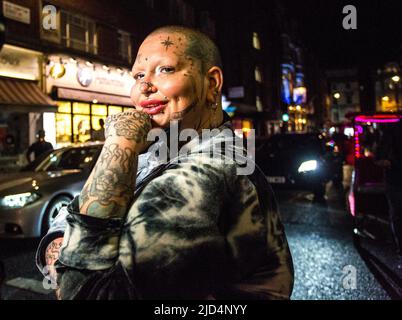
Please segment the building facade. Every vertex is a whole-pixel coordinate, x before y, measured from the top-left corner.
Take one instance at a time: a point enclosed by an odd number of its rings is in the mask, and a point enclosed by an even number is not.
[[[25,150],[36,140],[35,133],[40,129],[45,129],[47,138],[55,147],[91,140],[93,133],[101,129],[100,120],[132,106],[129,96],[133,80],[130,70],[137,50],[144,37],[154,28],[168,24],[176,24],[198,27],[214,38],[215,34],[215,23],[208,11],[203,8],[198,8],[192,1],[176,0],[143,0],[134,2],[122,0],[113,1],[99,0],[77,1],[57,0],[10,0],[1,2],[1,10],[6,22],[5,44],[0,53],[0,156],[13,155],[23,162]],[[29,90],[26,96],[20,92]]]
[[[280,1],[262,1],[252,0],[245,3],[237,4],[226,1],[220,1],[218,6],[217,33],[217,41],[220,46],[224,63],[225,82],[224,91],[229,108],[233,115],[235,123],[247,131],[251,123],[257,135],[262,137],[284,131],[304,131],[308,129],[310,116],[313,112],[312,103],[309,97],[309,89],[307,84],[312,82],[309,76],[315,76],[313,72],[308,73],[305,53],[300,36],[298,35],[296,22],[290,19]]]
[[[392,62],[385,65],[382,69],[378,69],[375,84],[376,107],[376,111],[385,112],[391,112],[402,111],[402,100],[401,89],[402,75],[401,70],[399,64],[395,62]]]
[[[333,123],[341,123],[346,121],[345,117],[347,113],[361,111],[360,94],[360,86],[358,78],[358,73],[357,69],[340,69],[338,70],[328,70],[326,73],[328,83],[330,102],[329,120]]]

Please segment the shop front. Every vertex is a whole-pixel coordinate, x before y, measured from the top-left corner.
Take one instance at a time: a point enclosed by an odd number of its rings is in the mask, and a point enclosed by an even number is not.
[[[57,111],[55,103],[41,91],[41,70],[43,55],[42,53],[6,44],[0,52],[0,172],[9,171],[13,169],[17,169],[26,163],[25,153],[28,148],[36,139],[36,132],[42,128],[42,117],[44,112],[51,114]]]
[[[121,112],[128,108],[132,108],[132,103],[129,96],[134,81],[128,69],[114,67],[88,61],[84,59],[74,58],[63,55],[50,55],[46,63],[46,92],[57,102],[57,111],[53,117],[51,113],[45,116],[44,126],[46,131],[54,132],[53,140],[58,148],[70,144],[98,140],[102,140],[99,134],[102,130],[102,122],[109,115]]]

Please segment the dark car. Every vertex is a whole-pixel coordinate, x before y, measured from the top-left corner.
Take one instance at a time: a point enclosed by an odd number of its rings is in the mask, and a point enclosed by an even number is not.
[[[394,151],[390,147],[388,134],[394,129],[396,124],[402,122],[402,112],[396,112],[388,113],[386,112],[365,112],[361,113],[352,113],[347,115],[352,121],[354,129],[354,165],[351,183],[347,198],[347,206],[350,213],[354,219],[354,233],[358,240],[360,237],[372,239],[384,244],[393,242],[392,226],[390,225],[389,202],[387,198],[386,167],[381,166],[380,160],[387,149]],[[388,175],[388,179],[396,180],[399,176],[398,173],[392,177]],[[394,158],[394,166],[398,167],[398,159]],[[390,159],[395,156],[388,150]]]
[[[339,156],[333,152],[333,148],[325,143],[325,139],[319,133],[286,133],[284,134],[276,134],[267,139],[256,141],[256,164],[263,170],[269,181],[274,186],[281,186],[310,191],[314,193],[316,199],[322,199],[325,194],[325,188],[327,181],[339,179],[339,166],[343,167]]]
[[[61,207],[67,205],[75,196],[79,194],[93,167],[100,153],[102,147],[102,143],[94,143],[71,146],[48,152],[26,167],[20,172],[0,175],[0,238],[17,238],[38,237],[45,233],[58,213]]]

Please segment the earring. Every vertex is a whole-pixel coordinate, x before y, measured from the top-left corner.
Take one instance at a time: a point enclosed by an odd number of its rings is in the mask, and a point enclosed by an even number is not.
[[[215,102],[210,104],[210,108],[215,111],[216,111],[216,110],[218,106],[218,102]]]

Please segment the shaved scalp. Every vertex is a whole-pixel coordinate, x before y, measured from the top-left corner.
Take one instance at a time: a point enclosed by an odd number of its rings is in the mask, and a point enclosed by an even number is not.
[[[201,62],[201,72],[204,73],[212,67],[217,66],[222,69],[222,64],[220,55],[219,50],[216,44],[205,34],[197,30],[189,28],[182,26],[165,26],[157,29],[150,33],[147,37],[163,33],[177,33],[183,35],[187,41],[186,46],[185,54]]]

